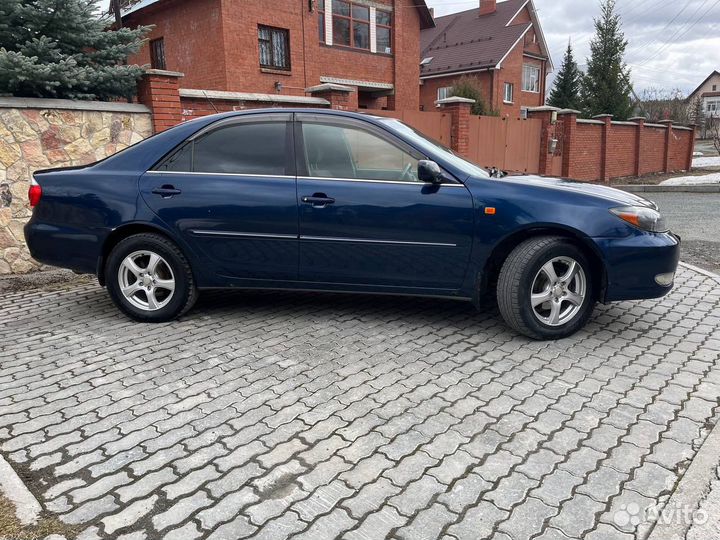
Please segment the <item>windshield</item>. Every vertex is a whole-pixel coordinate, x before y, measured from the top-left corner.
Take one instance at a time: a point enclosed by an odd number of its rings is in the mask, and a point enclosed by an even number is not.
[[[475,164],[461,157],[445,146],[441,143],[426,136],[412,127],[396,119],[386,118],[377,118],[394,130],[402,134],[423,149],[428,149],[442,158],[458,169],[459,169],[469,176],[477,176],[485,178],[490,178],[490,174],[486,170]]]

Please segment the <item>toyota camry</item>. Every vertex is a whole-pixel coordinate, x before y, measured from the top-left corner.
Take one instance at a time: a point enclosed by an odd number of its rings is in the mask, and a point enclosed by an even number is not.
[[[121,312],[140,322],[170,321],[191,309],[201,289],[258,288],[446,297],[482,303],[484,297],[496,298],[502,318],[515,330],[534,339],[556,339],[571,335],[586,324],[596,303],[661,297],[671,291],[679,255],[679,241],[651,201],[608,187],[533,176],[495,177],[398,120],[332,110],[300,109],[267,109],[212,115],[178,125],[92,165],[34,172],[28,195],[34,212],[24,231],[33,258],[47,264],[95,274]]]

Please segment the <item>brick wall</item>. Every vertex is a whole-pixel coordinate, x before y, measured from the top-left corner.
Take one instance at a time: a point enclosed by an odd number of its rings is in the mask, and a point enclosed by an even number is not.
[[[531,111],[529,116],[542,118],[549,132],[560,138],[557,155],[541,160],[541,174],[549,174],[554,171],[564,177],[578,180],[608,182],[612,179],[686,170],[691,168],[695,129],[682,126],[651,124],[646,124],[643,118],[630,122],[612,122],[610,117],[587,120],[577,120],[577,113],[555,110],[558,119],[555,129],[548,125],[551,121],[552,107],[542,107],[537,111]],[[556,159],[562,162],[561,166],[555,167]]]

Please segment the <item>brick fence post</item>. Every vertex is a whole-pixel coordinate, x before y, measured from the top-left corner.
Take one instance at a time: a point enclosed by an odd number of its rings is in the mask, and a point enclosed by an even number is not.
[[[609,114],[601,114],[593,117],[593,119],[602,121],[604,124],[602,128],[601,151],[601,157],[600,180],[601,182],[609,184],[610,180],[609,163],[610,153],[608,150],[610,133],[612,124],[612,119],[613,115]]]
[[[694,155],[695,137],[696,137],[697,125],[695,124],[690,124],[688,127],[692,128],[691,137],[689,143],[686,165],[686,170],[689,171],[692,169],[692,164]]]
[[[539,174],[544,176],[548,176],[552,175],[552,167],[554,154],[551,150],[551,143],[554,126],[557,121],[557,114],[561,109],[550,106],[541,106],[528,109],[528,118],[541,120],[542,122],[540,141]]]
[[[472,106],[476,101],[472,99],[457,97],[450,97],[434,102],[450,114],[452,123],[451,130],[451,146],[452,150],[463,156],[469,156],[469,142],[470,118]]]
[[[629,119],[631,122],[635,122],[637,125],[635,137],[635,151],[636,153],[634,157],[634,176],[638,177],[642,175],[642,158],[644,147],[644,141],[645,125],[646,117],[634,117]]]
[[[563,126],[563,144],[562,169],[561,176],[565,178],[573,178],[575,169],[574,162],[576,149],[575,145],[577,134],[577,119],[579,111],[567,109],[559,112],[558,115],[562,118]]]
[[[670,150],[672,142],[673,130],[673,120],[663,120],[658,123],[666,125],[665,144],[664,152],[663,171],[667,173],[671,172],[670,162],[671,152]]]
[[[348,110],[353,111],[358,109],[357,93],[354,87],[331,83],[326,83],[314,86],[305,89],[306,93],[310,94],[314,97],[325,99],[330,103],[330,108],[340,110]]]
[[[182,109],[179,91],[179,81],[184,75],[183,73],[163,70],[149,69],[144,74],[138,84],[138,101],[148,107],[152,113],[153,129],[156,134],[182,122]]]

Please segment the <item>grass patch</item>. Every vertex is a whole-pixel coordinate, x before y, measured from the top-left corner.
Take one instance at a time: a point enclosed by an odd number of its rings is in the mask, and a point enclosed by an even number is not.
[[[0,539],[25,540],[39,540],[51,534],[58,534],[64,536],[69,540],[75,538],[80,531],[78,527],[68,525],[62,522],[57,517],[50,517],[41,513],[36,525],[28,526],[24,526],[18,519],[15,514],[15,505],[0,492]]]

